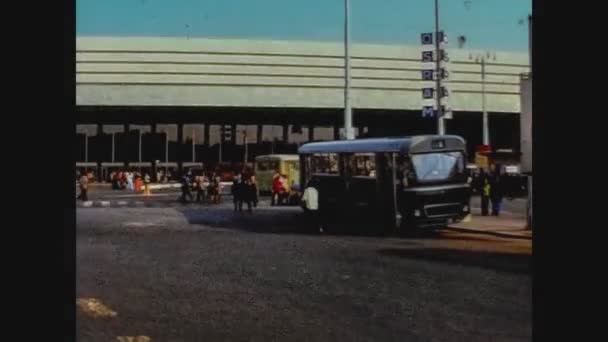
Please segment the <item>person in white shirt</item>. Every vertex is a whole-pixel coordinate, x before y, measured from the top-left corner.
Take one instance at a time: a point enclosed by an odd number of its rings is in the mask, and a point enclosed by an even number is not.
[[[131,191],[134,191],[134,176],[132,172],[127,172],[127,189]]]
[[[322,234],[324,230],[320,222],[319,207],[319,193],[317,189],[317,182],[312,179],[308,182],[301,199],[301,204],[304,209],[310,223]]]

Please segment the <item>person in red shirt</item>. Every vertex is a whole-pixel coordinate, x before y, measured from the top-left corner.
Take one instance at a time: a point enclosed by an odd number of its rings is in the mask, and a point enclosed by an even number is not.
[[[280,194],[282,193],[283,189],[283,185],[280,179],[280,175],[277,171],[273,177],[272,186],[272,191],[271,204],[272,206],[280,204],[279,202]]]

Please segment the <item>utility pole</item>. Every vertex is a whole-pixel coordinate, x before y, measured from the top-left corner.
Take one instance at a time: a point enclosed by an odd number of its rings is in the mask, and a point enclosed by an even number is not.
[[[345,0],[344,5],[345,14],[344,31],[345,59],[344,63],[345,67],[344,75],[345,73],[344,106],[344,126],[346,139],[351,140],[355,138],[352,122],[352,110],[350,101],[351,75],[350,45],[350,0]]]
[[[483,132],[483,144],[487,146],[490,145],[489,136],[489,121],[488,114],[486,108],[485,80],[485,57],[481,57],[481,84],[482,98]]]
[[[445,124],[443,115],[443,111],[441,105],[441,79],[442,81],[441,66],[440,45],[441,43],[439,35],[439,4],[438,0],[434,0],[435,8],[435,32],[436,72],[436,93],[437,123],[437,129],[439,135],[445,135]]]
[[[533,207],[532,203],[533,199],[533,172],[530,172],[528,179],[528,187],[527,185],[528,190],[527,211],[527,224],[526,229],[532,229],[533,221]],[[532,46],[532,42],[533,18],[531,14],[528,17],[529,45],[529,59],[530,79],[533,83],[532,60],[532,53],[533,51]],[[531,124],[533,125],[533,120]]]
[[[488,146],[490,145],[489,130],[489,115],[486,108],[486,60],[491,56],[489,52],[485,52],[474,57],[476,63],[480,63],[481,69],[481,85],[482,107],[482,118],[483,122],[482,131],[482,144]],[[494,60],[496,59],[496,55],[494,53]],[[473,57],[471,56],[468,58],[472,59]]]

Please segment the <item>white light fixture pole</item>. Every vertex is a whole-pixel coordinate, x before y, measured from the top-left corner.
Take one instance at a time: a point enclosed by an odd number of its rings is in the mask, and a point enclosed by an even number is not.
[[[441,70],[440,42],[439,35],[439,5],[438,0],[434,0],[435,10],[435,49],[436,57],[435,56],[436,63],[436,90],[437,124],[438,135],[445,135],[445,123],[443,115],[444,115],[441,105],[441,77],[442,79]]]
[[[490,145],[489,130],[489,116],[486,107],[486,91],[485,87],[486,77],[486,72],[485,68],[487,59],[492,55],[488,52],[477,55],[474,59],[476,63],[480,63],[481,67],[481,88],[483,121],[482,134],[483,145]],[[494,61],[496,58],[495,53],[494,55]]]
[[[355,139],[352,121],[352,110],[350,100],[351,76],[350,46],[350,0],[344,0],[345,19],[344,26],[345,61],[344,62],[345,69],[344,73],[345,77],[344,102],[344,126],[346,139],[350,140]]]

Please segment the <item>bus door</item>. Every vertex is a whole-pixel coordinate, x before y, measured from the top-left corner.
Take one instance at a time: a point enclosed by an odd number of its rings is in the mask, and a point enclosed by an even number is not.
[[[356,209],[366,213],[373,210],[378,206],[377,199],[377,180],[376,159],[374,153],[367,153],[363,154],[352,154],[344,156],[345,162],[345,172],[347,188],[347,195],[345,198],[349,203],[346,204]]]
[[[396,215],[399,213],[397,204],[398,174],[397,170],[395,167],[398,154],[396,153],[378,153],[376,159],[377,173],[376,196],[378,214],[386,226],[393,227],[397,224],[396,219]]]
[[[319,206],[322,211],[333,211],[340,210],[343,205],[346,192],[346,184],[341,172],[341,168],[339,164],[339,155],[335,153],[325,153],[323,154],[316,154],[309,156],[310,160],[310,172],[311,178],[318,180],[319,186]]]

